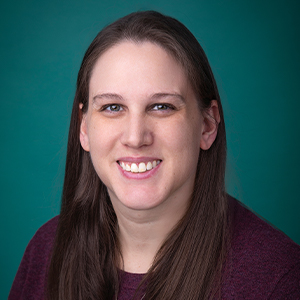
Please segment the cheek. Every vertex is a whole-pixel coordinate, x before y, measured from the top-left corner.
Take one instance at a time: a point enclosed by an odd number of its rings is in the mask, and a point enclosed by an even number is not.
[[[171,151],[173,151],[172,155],[174,155],[179,162],[183,164],[193,165],[193,164],[197,163],[198,158],[200,150],[201,129],[200,125],[194,124],[192,125],[186,121],[184,122],[176,123],[170,126],[165,132],[165,137],[167,141],[169,147]]]
[[[101,127],[95,126],[91,126],[89,132],[89,142],[91,159],[95,169],[99,176],[100,177],[103,168],[106,163],[110,161],[108,158],[111,152],[112,152],[113,142],[113,137],[110,133],[110,131],[106,128],[102,126]]]
[[[111,152],[111,148],[112,149],[109,142],[109,135],[103,132],[99,132],[95,130],[91,130],[90,133],[90,154],[92,163],[96,172],[98,176],[101,180],[106,186],[109,182],[108,178],[110,173],[109,170],[109,165],[108,163],[112,160],[108,159]]]
[[[109,123],[110,122],[104,122],[100,120],[92,120],[94,121],[89,124],[89,142],[93,152],[93,147],[97,151],[102,148],[105,150],[109,144],[113,142],[117,133],[116,128],[116,126],[113,126],[113,122]]]
[[[188,148],[190,147],[195,148],[200,148],[201,132],[201,124],[200,120],[196,119],[188,120],[185,118],[179,122],[175,122],[171,123],[167,130],[167,134],[172,142],[174,144],[178,144],[179,147]]]

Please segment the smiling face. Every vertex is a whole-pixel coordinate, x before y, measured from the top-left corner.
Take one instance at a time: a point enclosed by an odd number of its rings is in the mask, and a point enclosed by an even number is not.
[[[193,189],[196,170],[199,153],[204,134],[204,120],[193,92],[183,69],[164,49],[150,42],[137,43],[125,41],[114,46],[101,55],[94,67],[89,86],[89,103],[87,112],[83,116],[80,134],[80,142],[85,151],[89,151],[96,172],[107,188],[116,213],[122,210],[155,210],[159,208],[162,213],[175,209],[184,213]]]

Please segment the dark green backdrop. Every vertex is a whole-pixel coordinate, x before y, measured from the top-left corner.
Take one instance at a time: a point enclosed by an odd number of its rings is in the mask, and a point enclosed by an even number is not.
[[[178,18],[196,35],[207,54],[216,76],[224,105],[228,137],[228,173],[227,180],[229,192],[241,200],[300,244],[299,210],[300,205],[298,188],[300,184],[299,139],[299,73],[300,69],[299,16],[299,1],[266,1],[256,0],[238,1],[170,0],[132,1],[77,0],[62,1],[13,0],[0,2],[1,51],[1,80],[1,200],[0,219],[1,231],[0,270],[1,300],[6,298],[26,245],[39,226],[58,213],[64,166],[69,118],[75,87],[76,75],[85,50],[98,31],[105,25],[119,17],[136,10],[155,9]]]

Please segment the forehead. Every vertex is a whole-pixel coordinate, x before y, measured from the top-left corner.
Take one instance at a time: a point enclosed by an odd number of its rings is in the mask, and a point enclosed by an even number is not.
[[[90,82],[90,93],[98,92],[97,89],[115,89],[120,90],[134,86],[137,91],[141,88],[144,90],[154,88],[158,90],[154,92],[162,92],[163,89],[181,89],[185,86],[189,85],[184,69],[166,50],[156,44],[149,42],[136,43],[131,41],[123,41],[104,52],[97,60],[93,70]]]

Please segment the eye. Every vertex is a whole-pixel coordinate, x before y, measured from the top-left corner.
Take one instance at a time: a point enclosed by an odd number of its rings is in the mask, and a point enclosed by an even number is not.
[[[107,105],[104,105],[106,106],[102,107],[101,111],[117,112],[118,112],[123,110],[121,106],[117,104],[111,104]]]
[[[173,110],[176,108],[173,105],[164,103],[159,103],[161,104],[157,104],[153,105],[152,110],[158,111],[167,110]]]

